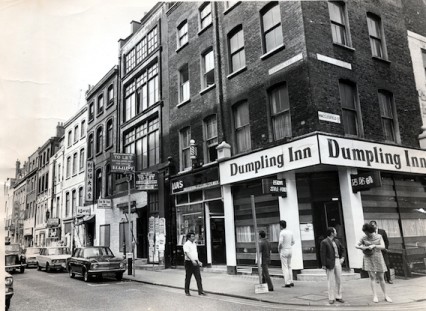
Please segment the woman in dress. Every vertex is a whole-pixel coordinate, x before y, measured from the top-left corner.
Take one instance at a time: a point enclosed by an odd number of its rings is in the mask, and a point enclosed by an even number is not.
[[[377,303],[378,299],[376,289],[376,277],[379,282],[385,298],[385,301],[392,302],[391,298],[387,295],[386,291],[386,287],[384,279],[384,273],[387,269],[381,250],[385,248],[385,244],[381,235],[375,232],[375,227],[367,223],[363,225],[362,230],[365,234],[365,235],[359,242],[356,246],[356,248],[360,249],[364,252],[363,263],[363,270],[367,271],[369,274],[371,286],[373,293],[373,302]]]

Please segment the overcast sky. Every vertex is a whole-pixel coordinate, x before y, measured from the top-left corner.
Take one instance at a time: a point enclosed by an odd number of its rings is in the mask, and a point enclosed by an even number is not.
[[[40,146],[55,134],[57,122],[66,122],[85,102],[85,92],[89,84],[95,85],[118,61],[118,39],[127,37],[130,33],[130,21],[135,20],[140,21],[144,13],[149,11],[157,1],[149,0],[0,0],[0,181],[2,185],[8,177],[14,177],[15,162],[18,158],[22,163]]]

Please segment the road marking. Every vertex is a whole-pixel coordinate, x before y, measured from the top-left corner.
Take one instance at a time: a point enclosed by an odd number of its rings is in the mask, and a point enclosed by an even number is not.
[[[97,287],[104,286],[108,286],[111,284],[102,283],[104,284],[87,284],[88,286]]]

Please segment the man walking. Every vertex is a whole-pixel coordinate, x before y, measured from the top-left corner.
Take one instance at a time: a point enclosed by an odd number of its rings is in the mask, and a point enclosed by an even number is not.
[[[326,270],[328,285],[328,289],[329,303],[333,305],[335,301],[342,303],[345,301],[342,298],[342,289],[341,282],[342,264],[344,260],[344,248],[338,239],[336,238],[337,234],[336,229],[330,226],[327,230],[327,237],[321,241],[320,248],[320,253],[322,268]]]
[[[266,235],[265,231],[261,230],[259,233],[260,238],[259,245],[259,250],[261,257],[262,280],[262,283],[267,283],[268,285],[268,289],[269,291],[273,291],[273,285],[270,277],[269,272],[268,266],[270,262],[270,258],[271,248],[269,241],[266,239]]]
[[[390,284],[394,284],[390,277],[390,263],[388,253],[389,242],[387,234],[385,230],[383,229],[379,229],[375,220],[371,220],[370,223],[375,229],[376,233],[380,234],[382,237],[385,245],[385,249],[381,250],[384,259],[386,264],[387,270],[384,274],[385,281]]]
[[[183,246],[183,250],[185,255],[185,269],[186,273],[185,278],[185,292],[187,296],[190,296],[190,291],[189,291],[191,279],[193,273],[196,280],[198,289],[198,295],[206,295],[203,290],[201,276],[200,271],[200,267],[202,264],[198,259],[198,255],[197,246],[194,242],[195,240],[195,236],[194,232],[190,232],[186,235],[187,241]]]
[[[280,254],[280,256],[285,286],[282,286],[288,288],[294,286],[293,279],[291,264],[292,252],[292,246],[295,244],[293,234],[290,230],[286,229],[287,226],[286,221],[282,220],[280,222],[281,233],[280,231],[278,250]]]

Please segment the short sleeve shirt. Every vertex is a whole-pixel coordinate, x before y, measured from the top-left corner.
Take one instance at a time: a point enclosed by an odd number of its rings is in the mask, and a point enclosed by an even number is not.
[[[197,245],[189,240],[187,240],[185,244],[183,246],[183,250],[185,254],[185,260],[198,260],[198,256]],[[190,256],[190,258],[186,255],[189,254]]]

